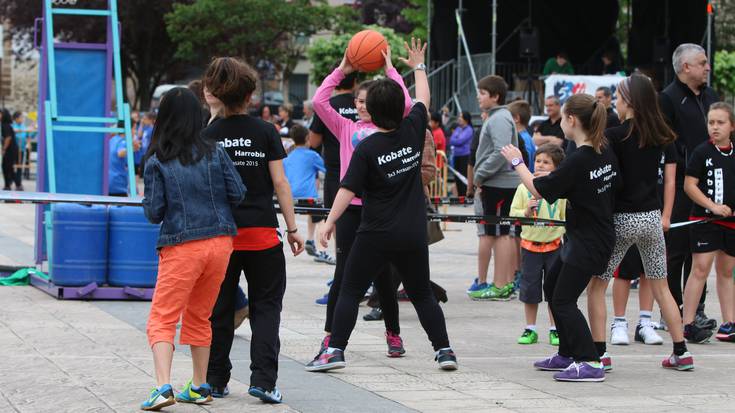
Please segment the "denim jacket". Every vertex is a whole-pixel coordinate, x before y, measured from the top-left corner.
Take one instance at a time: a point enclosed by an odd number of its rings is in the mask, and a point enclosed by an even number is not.
[[[235,207],[244,199],[246,189],[230,158],[218,145],[216,149],[210,156],[205,156],[198,162],[184,166],[176,159],[163,163],[153,154],[145,163],[144,178],[145,186],[143,204],[146,217],[152,224],[162,223],[157,248],[193,240],[204,239],[224,235],[235,236],[237,231],[231,209]]]

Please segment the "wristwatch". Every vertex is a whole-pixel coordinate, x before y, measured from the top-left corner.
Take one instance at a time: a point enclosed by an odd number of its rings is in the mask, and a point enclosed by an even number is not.
[[[522,164],[524,164],[524,162],[522,158],[513,158],[511,161],[511,167],[514,169],[518,166]]]
[[[427,68],[425,64],[423,63],[419,63],[415,68],[415,70],[419,70],[426,71]]]

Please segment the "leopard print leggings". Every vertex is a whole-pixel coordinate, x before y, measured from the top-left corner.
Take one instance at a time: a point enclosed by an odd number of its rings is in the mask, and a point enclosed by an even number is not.
[[[656,210],[646,212],[626,213],[615,213],[613,217],[616,235],[616,242],[605,273],[598,277],[606,280],[610,280],[629,248],[634,244],[639,248],[646,279],[663,279],[667,277],[666,254],[665,241],[661,221],[661,212]]]

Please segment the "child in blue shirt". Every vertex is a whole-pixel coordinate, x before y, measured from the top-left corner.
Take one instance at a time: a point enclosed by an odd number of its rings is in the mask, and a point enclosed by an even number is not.
[[[519,138],[523,140],[527,156],[529,161],[527,166],[532,173],[534,172],[534,162],[536,151],[536,147],[532,137],[528,130],[528,125],[531,115],[531,111],[530,104],[526,101],[520,100],[512,102],[508,105],[508,108],[511,113],[519,135]]]
[[[289,130],[289,136],[294,142],[294,147],[288,156],[284,161],[285,172],[290,185],[294,199],[305,198],[317,198],[317,193],[316,180],[318,172],[325,173],[325,167],[324,162],[320,155],[306,146],[306,139],[309,131],[301,125],[296,124]]]
[[[318,198],[317,183],[318,172],[325,173],[325,167],[323,159],[318,153],[306,146],[308,130],[301,125],[295,124],[289,129],[289,137],[294,143],[293,148],[284,162],[285,173],[291,187],[294,199],[305,198]],[[315,256],[314,261],[336,265],[336,260],[325,251],[318,251],[314,239],[317,223],[323,220],[323,217],[313,216],[308,221],[308,228],[307,239],[305,247],[309,255]]]
[[[108,194],[112,196],[128,196],[128,173],[126,156],[127,152],[124,133],[117,133],[110,138],[108,145],[109,151],[108,155],[109,159],[108,170]]]

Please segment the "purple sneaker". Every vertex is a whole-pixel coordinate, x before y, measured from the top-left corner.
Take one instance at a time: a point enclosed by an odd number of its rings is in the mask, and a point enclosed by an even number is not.
[[[565,370],[553,375],[554,379],[558,381],[577,382],[601,382],[605,380],[605,373],[603,368],[597,368],[592,366],[586,362],[579,363],[573,363]]]
[[[550,357],[543,360],[538,361],[534,363],[534,367],[540,370],[549,371],[562,371],[569,367],[573,363],[573,359],[561,356],[557,353]]]

